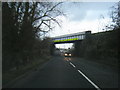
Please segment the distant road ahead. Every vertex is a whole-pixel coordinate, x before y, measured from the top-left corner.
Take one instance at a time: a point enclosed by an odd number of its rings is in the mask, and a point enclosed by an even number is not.
[[[38,68],[36,71],[34,71],[28,75],[27,75],[23,78],[18,81],[12,86],[10,87],[15,88],[94,88],[98,89],[105,88],[117,88],[118,86],[118,76],[116,71],[115,73],[113,69],[112,71],[109,67],[92,62],[91,61],[83,60],[79,58],[66,58],[61,56],[58,56],[54,57],[49,61],[43,65],[39,67]]]

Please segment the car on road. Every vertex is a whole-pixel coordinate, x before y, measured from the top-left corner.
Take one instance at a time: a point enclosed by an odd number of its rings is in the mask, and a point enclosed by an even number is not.
[[[64,55],[66,57],[71,57],[73,55],[69,52],[65,52]]]

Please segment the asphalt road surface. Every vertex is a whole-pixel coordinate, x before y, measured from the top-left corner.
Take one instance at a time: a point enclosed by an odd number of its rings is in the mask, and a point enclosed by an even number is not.
[[[30,73],[23,78],[22,78],[19,80],[13,85],[9,88],[90,88],[99,89],[97,90],[104,88],[118,88],[118,75],[117,70],[114,70],[109,67],[105,65],[103,65],[90,61],[85,60],[78,58],[68,58],[61,56],[56,56],[52,58],[52,59],[41,66],[37,68],[38,69]]]

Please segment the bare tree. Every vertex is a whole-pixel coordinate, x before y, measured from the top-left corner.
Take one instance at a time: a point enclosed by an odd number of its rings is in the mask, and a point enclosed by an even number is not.
[[[111,12],[111,16],[113,24],[112,23],[111,27],[115,28],[113,29],[120,28],[120,0],[117,4],[116,2],[116,6],[111,7],[113,8],[113,11]]]
[[[60,9],[59,5],[60,7],[61,2],[3,2],[2,5],[3,13],[2,11],[3,16],[2,14],[3,23],[2,24],[3,30],[2,34],[3,34],[2,40],[3,38],[3,55],[5,63],[7,65],[6,63],[11,64],[11,60],[17,63],[14,65],[17,66],[19,65],[20,57],[22,59],[25,64],[28,59],[28,58],[32,58],[34,49],[34,42],[35,42],[37,37],[40,37],[42,31],[43,32],[48,32],[53,29],[53,23],[57,23],[60,27],[60,24],[57,18],[57,16],[62,15],[63,13]],[[9,58],[5,58],[9,56],[12,57],[11,59]],[[38,46],[39,48],[41,41]],[[10,60],[8,61],[7,59],[8,59]]]

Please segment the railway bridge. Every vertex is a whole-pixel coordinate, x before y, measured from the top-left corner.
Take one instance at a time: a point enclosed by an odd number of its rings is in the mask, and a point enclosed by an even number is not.
[[[78,51],[79,49],[78,48],[80,47],[77,47],[81,44],[81,40],[82,42],[85,38],[89,38],[90,34],[91,36],[91,31],[83,31],[85,32],[81,32],[70,34],[64,35],[53,37],[52,36],[52,41],[53,41],[51,49],[54,49],[55,48],[55,44],[59,44],[68,43],[74,43],[74,47],[75,45],[74,49],[75,47],[75,55],[78,55],[76,54],[80,51]],[[53,51],[52,50],[52,52],[53,52]]]

